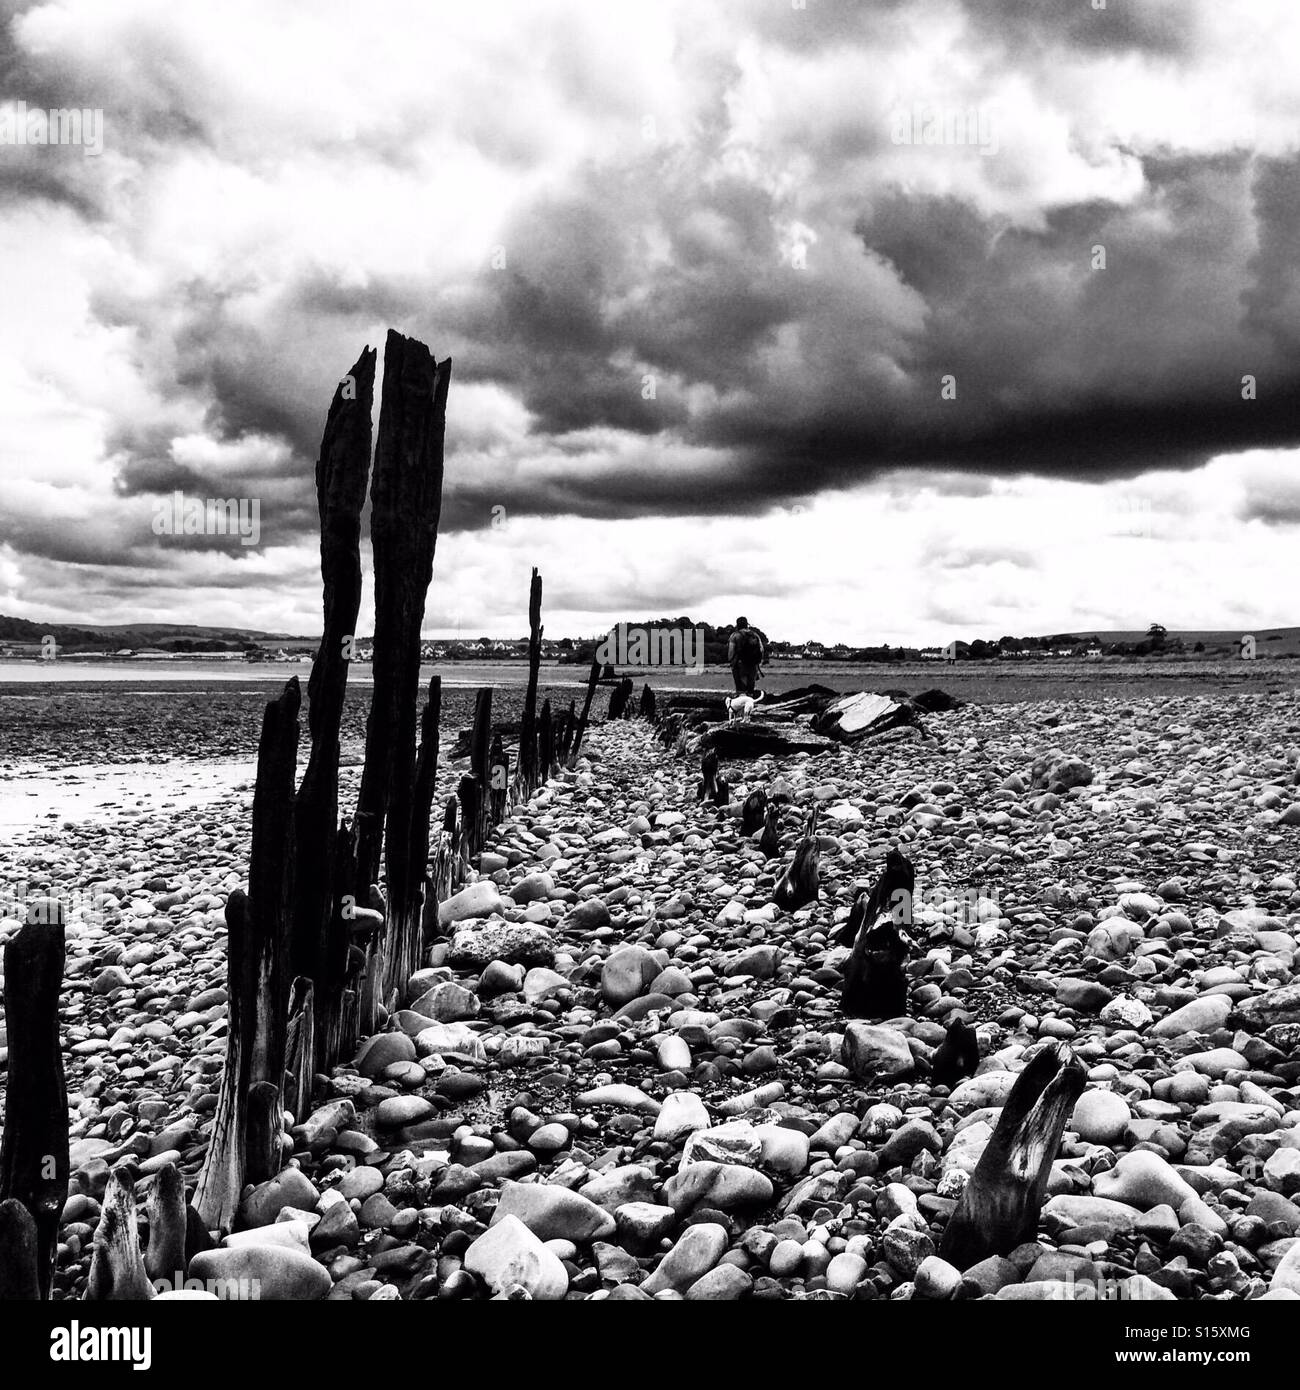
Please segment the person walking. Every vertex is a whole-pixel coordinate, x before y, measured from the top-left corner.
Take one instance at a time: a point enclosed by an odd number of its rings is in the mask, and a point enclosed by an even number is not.
[[[745,617],[740,616],[728,641],[727,658],[733,675],[736,693],[754,694],[758,677],[767,654],[766,644],[759,630],[751,627]]]

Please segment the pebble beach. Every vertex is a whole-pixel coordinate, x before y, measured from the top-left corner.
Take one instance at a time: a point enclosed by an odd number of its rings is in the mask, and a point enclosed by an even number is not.
[[[1300,704],[1293,691],[974,704],[830,753],[726,763],[730,805],[696,801],[699,766],[638,721],[593,724],[576,768],[550,780],[494,830],[476,876],[440,908],[441,935],[384,1027],[320,1084],[311,1111],[290,1117],[287,1167],[243,1196],[236,1232],[193,1260],[190,1272],[264,1299],[813,1300],[1008,1299],[1273,1300],[1300,1296]],[[54,1297],[81,1297],[110,1170],[127,1164],[140,1202],[169,1163],[191,1184],[203,1161],[227,1044],[225,897],[247,884],[253,759],[261,700],[231,693],[174,758],[78,801],[69,789],[96,780],[47,722],[31,734],[45,766],[44,810],[0,823],[0,945],[20,930],[27,898],[56,890],[70,902],[61,1028],[70,1107],[73,1175],[62,1221]],[[1036,1239],[962,1272],[938,1256],[943,1231],[1019,1070],[1045,1041],[1067,1041],[1089,1075],[1054,1163]],[[918,872],[907,1017],[850,1024],[838,1003],[847,950],[829,939],[896,843]],[[821,895],[792,914],[770,901],[813,805],[819,806]],[[929,1082],[929,1058],[958,1014],[975,1025],[982,1055],[976,1074],[950,1089]],[[768,860],[740,829],[740,802],[757,786],[781,805],[782,856]],[[346,723],[341,803],[354,800],[360,720]],[[21,730],[10,720],[5,805],[22,792]],[[444,721],[440,796],[464,769],[448,756],[459,709]],[[105,760],[133,737],[106,719]],[[0,1089],[8,1047],[0,1029]]]

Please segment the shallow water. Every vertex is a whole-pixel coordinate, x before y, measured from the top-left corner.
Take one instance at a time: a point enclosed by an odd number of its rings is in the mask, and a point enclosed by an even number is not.
[[[177,813],[208,804],[240,788],[252,789],[254,772],[247,758],[222,761],[179,760],[154,765],[128,764],[78,764],[52,772],[10,768],[0,775],[0,843],[12,843],[16,835],[36,829],[103,819],[123,813],[155,814],[168,809]]]

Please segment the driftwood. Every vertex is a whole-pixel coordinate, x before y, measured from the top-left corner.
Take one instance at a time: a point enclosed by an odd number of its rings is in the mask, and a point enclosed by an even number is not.
[[[117,1168],[110,1174],[95,1235],[92,1260],[85,1296],[88,1301],[140,1301],[152,1299],[155,1295],[140,1251],[133,1184],[125,1169]]]
[[[286,1055],[289,1074],[286,1084],[286,1107],[299,1117],[305,1115],[312,1097],[317,1055],[315,985],[310,977],[298,976],[293,983],[286,1036]]]
[[[765,695],[759,707],[765,715],[792,717],[803,714],[818,714],[825,710],[829,704],[840,697],[839,692],[817,684],[812,684],[776,694]]]
[[[784,757],[803,752],[820,753],[837,747],[834,742],[794,724],[780,725],[747,720],[733,723],[721,723],[708,728],[700,742],[701,747],[714,749],[723,757],[744,760],[755,760],[764,756]]]
[[[992,1255],[1005,1255],[1034,1236],[1051,1169],[1064,1127],[1086,1083],[1086,1071],[1067,1045],[1051,1042],[1036,1053],[1018,1077],[1004,1105],[996,1127],[948,1223],[938,1254],[962,1271]]]
[[[0,1202],[12,1199],[21,1203],[33,1220],[37,1296],[48,1299],[54,1271],[60,1215],[67,1196],[69,1165],[67,1101],[60,1044],[58,1005],[66,955],[61,901],[47,900],[7,944],[4,952],[5,1006],[9,1043],[4,1132],[0,1145]],[[30,1234],[15,1215],[6,1224],[19,1261],[25,1260]],[[0,1243],[0,1264],[7,1254]]]
[[[869,692],[860,692],[840,698],[832,703],[813,721],[813,730],[842,742],[855,742],[892,728],[918,722],[918,711],[908,703],[898,701],[886,695]]]

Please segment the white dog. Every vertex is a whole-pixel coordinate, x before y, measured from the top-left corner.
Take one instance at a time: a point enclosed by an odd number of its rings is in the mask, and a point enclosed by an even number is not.
[[[751,717],[755,706],[763,697],[763,692],[759,691],[754,695],[739,694],[726,698],[725,702],[728,712],[728,722],[732,722],[737,718],[747,719]]]

